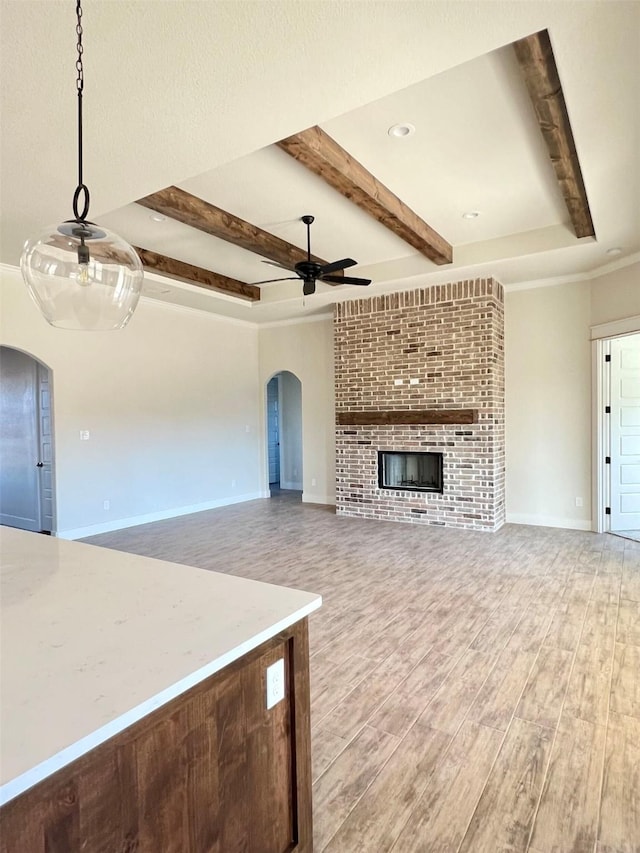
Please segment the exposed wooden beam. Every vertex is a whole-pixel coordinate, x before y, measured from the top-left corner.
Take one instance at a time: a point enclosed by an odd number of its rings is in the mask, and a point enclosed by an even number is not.
[[[452,262],[452,247],[448,242],[417,215],[362,165],[319,127],[315,126],[278,142],[278,146],[375,219],[435,263],[440,265]]]
[[[129,263],[129,257],[127,253],[112,246],[101,246],[99,253],[100,260],[104,263],[106,261],[115,264],[123,264],[125,265]],[[76,238],[71,239],[67,235],[57,234],[52,234],[47,242],[47,245],[60,249],[67,253],[71,250],[75,253],[77,249],[78,243]],[[91,255],[91,243],[87,241],[87,245]]]
[[[469,409],[443,409],[441,410],[387,410],[338,412],[336,418],[336,424],[346,426],[357,425],[423,424],[472,424],[477,422],[478,418],[477,410]]]
[[[260,288],[225,276],[218,273],[177,260],[140,247],[134,247],[140,258],[145,269],[153,271],[173,279],[184,280],[208,290],[225,293],[247,300],[254,301],[260,301]]]
[[[175,186],[170,186],[146,197],[137,200],[138,204],[159,213],[283,265],[288,269],[294,270],[295,264],[308,259],[305,251]],[[324,260],[312,255],[312,260],[322,265],[327,264]],[[301,225],[301,236],[305,235]]]
[[[568,113],[548,31],[544,30],[512,43],[541,129],[577,238],[595,236],[594,228]]]

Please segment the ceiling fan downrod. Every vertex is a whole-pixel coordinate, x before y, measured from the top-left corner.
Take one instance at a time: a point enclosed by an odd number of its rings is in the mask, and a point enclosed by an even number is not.
[[[310,226],[314,221],[315,216],[311,215],[305,215],[301,217],[303,222],[307,228],[307,262],[311,263],[310,238]]]
[[[323,269],[321,265],[312,261],[310,242],[310,227],[315,218],[313,215],[303,215],[300,220],[306,225],[307,231],[307,260],[297,263],[295,267],[304,280],[303,294],[309,295],[315,292],[315,282],[319,277]]]

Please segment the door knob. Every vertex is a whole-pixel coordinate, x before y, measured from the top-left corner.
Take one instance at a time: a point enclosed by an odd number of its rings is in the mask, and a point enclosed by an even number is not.
[[[43,463],[42,462],[38,462],[36,467],[41,468],[43,467]]]

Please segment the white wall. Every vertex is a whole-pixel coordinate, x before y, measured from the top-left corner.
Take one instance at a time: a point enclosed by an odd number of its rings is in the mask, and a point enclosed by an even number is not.
[[[291,373],[286,371],[280,374],[280,400],[281,404],[280,421],[281,464],[280,477],[280,484],[283,489],[301,490],[303,481],[302,409],[301,382]]]
[[[0,343],[26,351],[53,368],[57,468],[58,530],[67,535],[82,535],[266,494],[266,383],[273,374],[287,369],[302,381],[303,499],[310,502],[335,502],[335,427],[332,319],[256,328],[200,313],[184,311],[144,300],[129,326],[120,332],[88,333],[59,331],[46,324],[32,304],[17,270],[5,269],[0,274]],[[506,293],[506,366],[507,516],[512,521],[590,529],[591,368],[589,326],[640,313],[640,267],[639,263],[588,281]],[[79,429],[91,430],[90,442],[79,442]],[[576,496],[583,498],[583,508],[575,507]],[[103,500],[110,500],[111,510],[103,510]]]
[[[634,264],[596,278],[591,283],[591,326],[640,315],[640,263]]]
[[[589,332],[591,309],[590,285],[587,281],[508,293],[505,298],[506,429],[506,493],[507,521],[584,529],[591,529],[591,482],[590,459],[591,435],[591,362]],[[576,498],[582,499],[583,507],[576,507]]]
[[[507,512],[509,521],[590,529],[590,441],[591,364],[590,360],[591,282],[585,282],[507,293],[505,306],[506,366]],[[320,500],[311,481],[324,482],[323,493],[334,499],[335,462],[333,382],[333,335],[330,320],[325,322],[284,325],[260,329],[260,374],[264,395],[268,378],[279,370],[290,370],[302,379],[305,500]],[[582,497],[583,507],[576,507],[576,497]]]
[[[259,363],[263,417],[266,404],[266,383],[277,372],[287,370],[295,374],[302,383],[303,498],[305,502],[335,503],[335,425],[332,317],[318,321],[276,325],[261,328],[259,334]],[[263,462],[263,484],[266,478],[266,466]]]
[[[258,339],[256,327],[143,300],[129,325],[122,331],[85,333],[55,329],[46,323],[31,301],[18,271],[4,268],[0,274],[3,297],[0,318],[0,343],[26,351],[48,365],[53,371],[55,445],[56,456],[57,529],[60,535],[79,536],[262,495],[260,414],[261,396],[257,373]],[[90,441],[79,441],[79,430],[90,430]],[[103,510],[104,500],[110,500],[110,511]]]

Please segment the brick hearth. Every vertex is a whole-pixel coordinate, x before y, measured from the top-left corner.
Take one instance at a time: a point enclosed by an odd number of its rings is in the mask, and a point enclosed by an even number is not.
[[[460,424],[409,424],[343,425],[336,428],[337,514],[496,531],[504,522],[504,322],[502,286],[491,278],[456,283],[336,304],[334,317],[335,339],[336,419],[354,411],[360,412],[477,409],[477,422]],[[378,487],[377,451],[439,452],[444,454],[444,494],[383,490]]]

